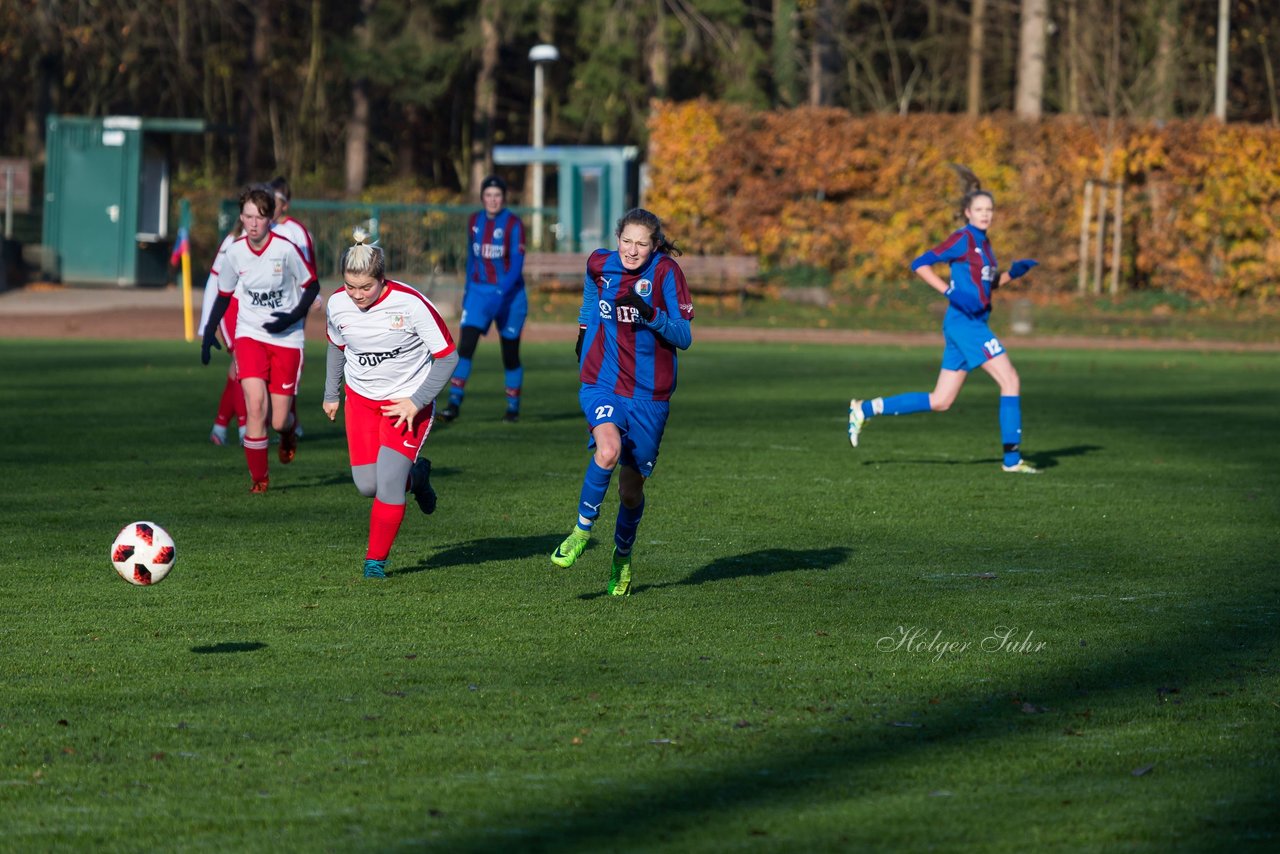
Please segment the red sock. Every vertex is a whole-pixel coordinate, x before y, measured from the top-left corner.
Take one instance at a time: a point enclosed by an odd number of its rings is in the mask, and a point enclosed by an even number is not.
[[[238,426],[242,428],[246,426],[247,414],[246,404],[242,390],[234,397],[234,411],[237,418]],[[235,384],[239,387],[239,380],[234,380]]]
[[[244,442],[244,451],[251,479],[256,482],[268,478],[268,448],[269,442],[266,436],[259,438],[251,438],[246,435]]]
[[[237,414],[237,401],[241,411],[244,407],[243,394],[238,381],[228,378],[221,395],[214,423],[223,426],[227,426],[232,416]]]
[[[385,560],[388,556],[402,522],[405,512],[405,504],[395,505],[387,504],[375,498],[371,508],[369,538],[366,559]]]

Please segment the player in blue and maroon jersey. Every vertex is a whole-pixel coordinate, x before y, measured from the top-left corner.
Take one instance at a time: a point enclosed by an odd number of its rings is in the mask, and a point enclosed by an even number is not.
[[[639,208],[627,212],[617,223],[617,251],[599,249],[588,258],[576,351],[580,365],[580,404],[587,420],[594,454],[588,463],[580,495],[577,525],[550,558],[555,565],[571,568],[587,545],[614,470],[620,463],[619,488],[620,505],[616,521],[609,595],[630,594],[632,549],[645,505],[644,486],[655,465],[677,378],[677,349],[687,349],[692,342],[693,305],[683,273],[673,258],[680,251],[664,234],[658,216]]]
[[[848,434],[851,445],[856,447],[866,419],[881,415],[902,415],[925,411],[945,411],[954,403],[970,371],[980,367],[994,379],[1000,388],[999,421],[1003,451],[1003,472],[1035,474],[1039,471],[1022,459],[1020,449],[1022,426],[1020,399],[1020,379],[1002,343],[988,326],[993,290],[1024,275],[1039,262],[1029,259],[1014,261],[1009,270],[1001,273],[987,234],[994,217],[994,198],[968,169],[956,167],[966,185],[961,208],[967,225],[912,262],[911,269],[950,302],[943,321],[945,344],[941,367],[933,392],[910,392],[885,398],[850,401]],[[931,269],[934,263],[950,264],[950,282],[945,281]]]
[[[498,329],[505,375],[506,407],[502,420],[515,423],[519,417],[523,372],[519,354],[520,338],[529,309],[522,272],[525,252],[523,225],[519,217],[505,207],[506,184],[499,176],[488,176],[481,184],[482,211],[472,214],[468,226],[468,250],[459,347],[459,362],[451,380],[449,402],[439,415],[448,423],[459,416],[478,340],[495,323]]]

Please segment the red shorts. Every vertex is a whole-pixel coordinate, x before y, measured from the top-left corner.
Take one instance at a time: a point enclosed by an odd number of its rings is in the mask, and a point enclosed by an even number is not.
[[[235,337],[238,313],[238,299],[232,295],[227,309],[219,325],[228,353],[233,352],[235,345]]]
[[[303,368],[303,351],[298,348],[269,344],[245,337],[236,338],[235,355],[239,379],[261,379],[267,382],[269,394],[296,396]]]
[[[345,418],[347,436],[351,465],[358,466],[375,464],[380,448],[386,447],[414,461],[429,432],[433,419],[434,403],[429,404],[417,413],[412,422],[394,426],[395,418],[382,414],[381,407],[391,401],[369,399],[358,394],[348,387],[346,391],[347,408]]]

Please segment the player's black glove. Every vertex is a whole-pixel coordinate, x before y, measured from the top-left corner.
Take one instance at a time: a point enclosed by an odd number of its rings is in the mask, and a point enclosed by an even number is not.
[[[201,360],[203,365],[209,365],[211,358],[211,349],[221,349],[221,346],[216,337],[216,324],[208,323],[206,326],[203,337],[201,351]]]
[[[296,312],[273,312],[272,316],[274,319],[263,324],[263,329],[269,333],[276,334],[283,332],[296,323],[302,317]]]
[[[585,327],[580,326],[575,347],[575,355],[580,363],[581,360],[581,353],[585,337]]]
[[[616,300],[615,304],[621,306],[627,306],[635,309],[642,319],[646,322],[650,321],[656,315],[656,310],[646,302],[639,294],[634,291],[630,291]]]

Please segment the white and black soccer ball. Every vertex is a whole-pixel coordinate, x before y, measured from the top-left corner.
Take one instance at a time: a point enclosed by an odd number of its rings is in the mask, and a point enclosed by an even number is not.
[[[157,583],[164,579],[173,567],[176,560],[176,547],[173,539],[162,527],[150,521],[138,521],[125,526],[113,541],[111,552],[111,561],[118,574],[124,579],[135,585],[144,586]]]

